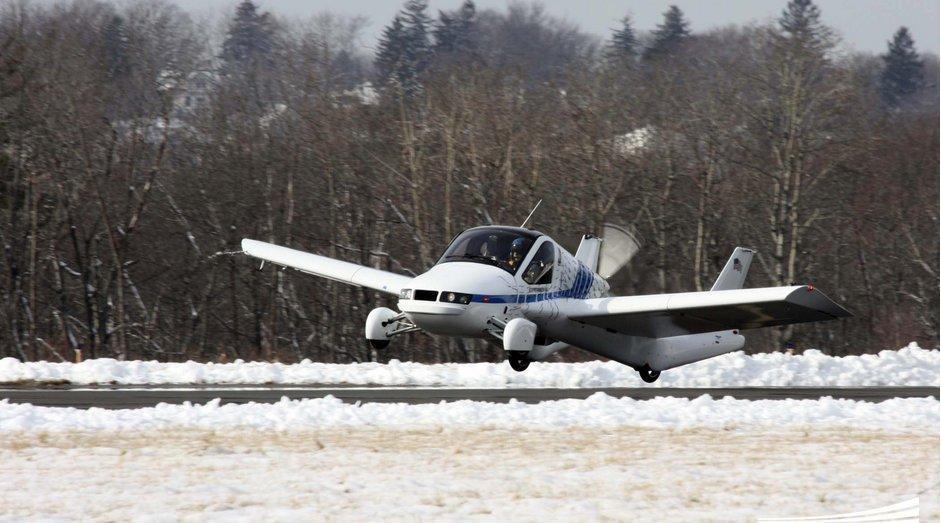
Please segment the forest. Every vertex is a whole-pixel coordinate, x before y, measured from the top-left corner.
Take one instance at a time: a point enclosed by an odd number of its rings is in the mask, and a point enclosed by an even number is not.
[[[917,38],[904,27],[886,36],[885,54],[853,52],[823,20],[812,0],[781,0],[780,15],[773,21],[693,32],[684,12],[671,6],[656,27],[636,27],[627,12],[608,35],[589,34],[535,3],[515,2],[501,10],[479,9],[469,0],[453,11],[432,12],[423,0],[407,0],[375,46],[363,43],[364,18],[324,13],[306,20],[285,19],[249,1],[201,20],[169,1],[2,1],[0,10],[0,357],[71,362],[75,357],[205,361],[260,360],[476,362],[503,359],[497,343],[411,334],[378,353],[363,340],[364,317],[376,306],[396,306],[389,296],[259,264],[239,251],[241,238],[253,238],[405,274],[419,274],[433,265],[452,237],[466,228],[486,224],[519,225],[537,201],[544,200],[530,224],[573,252],[582,234],[599,232],[605,222],[633,228],[644,246],[628,267],[610,279],[615,295],[707,290],[736,245],[758,250],[747,284],[752,287],[812,283],[855,313],[852,319],[745,332],[752,352],[817,349],[835,355],[871,353],[915,343],[937,349],[939,333],[939,58],[918,51]],[[571,361],[593,356],[570,348],[556,358]]]

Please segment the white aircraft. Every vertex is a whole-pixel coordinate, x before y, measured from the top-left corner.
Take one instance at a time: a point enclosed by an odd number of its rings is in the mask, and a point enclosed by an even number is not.
[[[511,367],[521,372],[533,361],[541,361],[570,345],[633,367],[647,383],[657,380],[661,371],[742,349],[745,342],[740,330],[848,317],[850,313],[810,285],[746,289],[742,287],[755,251],[736,247],[710,291],[611,297],[606,279],[623,267],[639,247],[633,235],[622,228],[606,224],[602,238],[584,235],[574,257],[544,233],[520,227],[490,226],[472,228],[456,236],[433,267],[419,276],[411,277],[244,238],[242,250],[252,256],[313,275],[397,295],[399,312],[382,306],[371,311],[366,319],[365,338],[376,348],[385,348],[395,336],[420,330],[439,335],[485,338],[492,337],[501,340]]]

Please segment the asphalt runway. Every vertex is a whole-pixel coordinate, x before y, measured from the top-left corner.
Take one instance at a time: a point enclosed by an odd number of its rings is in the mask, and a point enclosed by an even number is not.
[[[40,406],[86,408],[95,407],[113,409],[149,407],[159,403],[180,404],[186,402],[202,404],[218,397],[222,403],[274,403],[285,397],[291,399],[320,398],[330,395],[347,402],[402,402],[411,404],[447,402],[466,400],[506,403],[512,399],[523,402],[532,403],[549,400],[572,399],[584,399],[600,391],[614,397],[642,399],[667,396],[671,397],[694,398],[707,394],[715,398],[726,397],[753,400],[814,399],[828,397],[877,402],[893,398],[928,397],[939,398],[939,387],[760,387],[732,388],[537,388],[491,389],[394,387],[325,387],[165,386],[161,387],[97,388],[50,388],[34,389],[20,388],[0,389],[0,400],[5,399],[12,403],[29,403]]]

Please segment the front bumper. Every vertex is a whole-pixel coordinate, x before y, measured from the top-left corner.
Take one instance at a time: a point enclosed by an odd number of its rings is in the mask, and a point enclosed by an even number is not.
[[[400,300],[397,307],[403,312],[411,314],[453,315],[461,315],[468,307],[468,305],[417,300]]]

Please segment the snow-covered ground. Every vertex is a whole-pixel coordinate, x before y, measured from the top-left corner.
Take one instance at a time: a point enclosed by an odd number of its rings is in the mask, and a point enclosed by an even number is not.
[[[622,519],[673,521],[704,520],[754,520],[757,516],[823,515],[877,508],[921,496],[923,518],[938,519],[939,401],[930,398],[868,403],[843,400],[759,401],[662,398],[640,401],[597,395],[587,400],[499,404],[466,401],[428,405],[380,404],[349,405],[332,398],[282,402],[271,405],[187,405],[116,411],[37,407],[0,402],[0,520],[47,519],[240,521],[349,520],[489,520],[550,521]]]
[[[735,429],[740,426],[847,426],[856,428],[916,432],[937,431],[939,423],[939,401],[933,398],[897,398],[878,403],[827,398],[816,400],[766,400],[752,401],[729,398],[714,399],[707,395],[695,399],[660,397],[650,400],[611,397],[597,392],[585,400],[546,401],[532,404],[513,401],[503,404],[465,400],[435,404],[377,403],[349,404],[331,396],[317,399],[290,400],[286,398],[275,404],[221,404],[216,399],[204,405],[181,405],[161,404],[151,408],[118,410],[39,407],[27,404],[14,404],[0,399],[0,432],[23,430],[146,430],[176,428],[224,429],[230,427],[245,427],[261,430],[293,430],[314,427],[359,427],[410,428],[430,426],[545,427],[655,427],[676,429],[705,428]]]
[[[312,520],[486,520],[543,521],[594,520],[743,521],[762,516],[802,516],[836,514],[886,506],[920,496],[922,520],[938,520],[940,402],[933,398],[894,399],[878,403],[831,399],[750,401],[712,397],[636,400],[596,394],[587,399],[501,404],[467,401],[433,404],[348,404],[332,397],[261,404],[160,405],[150,408],[124,410],[53,408],[0,402],[0,520],[275,521]],[[0,383],[157,384],[337,384],[475,387],[586,387],[642,385],[633,370],[613,362],[533,364],[526,373],[515,373],[505,364],[426,365],[409,363],[334,365],[305,362],[293,365],[258,363],[208,364],[90,360],[81,364],[27,363],[0,359]],[[938,385],[939,353],[912,346],[871,356],[832,358],[812,350],[800,356],[731,354],[664,373],[657,386],[866,385]]]
[[[628,367],[615,362],[553,363],[533,363],[526,372],[516,373],[505,363],[445,364],[427,364],[393,361],[388,363],[328,364],[305,361],[295,364],[253,362],[215,363],[163,363],[152,361],[119,361],[111,359],[87,360],[81,363],[21,362],[12,358],[0,359],[0,383],[20,383],[125,384],[271,384],[326,385],[345,384],[401,386],[496,387],[599,387],[644,386],[637,373]],[[939,351],[923,350],[913,343],[899,350],[887,350],[874,355],[831,357],[812,349],[800,355],[777,353],[749,355],[737,352],[664,372],[654,386],[667,387],[784,386],[816,386],[939,385]]]

